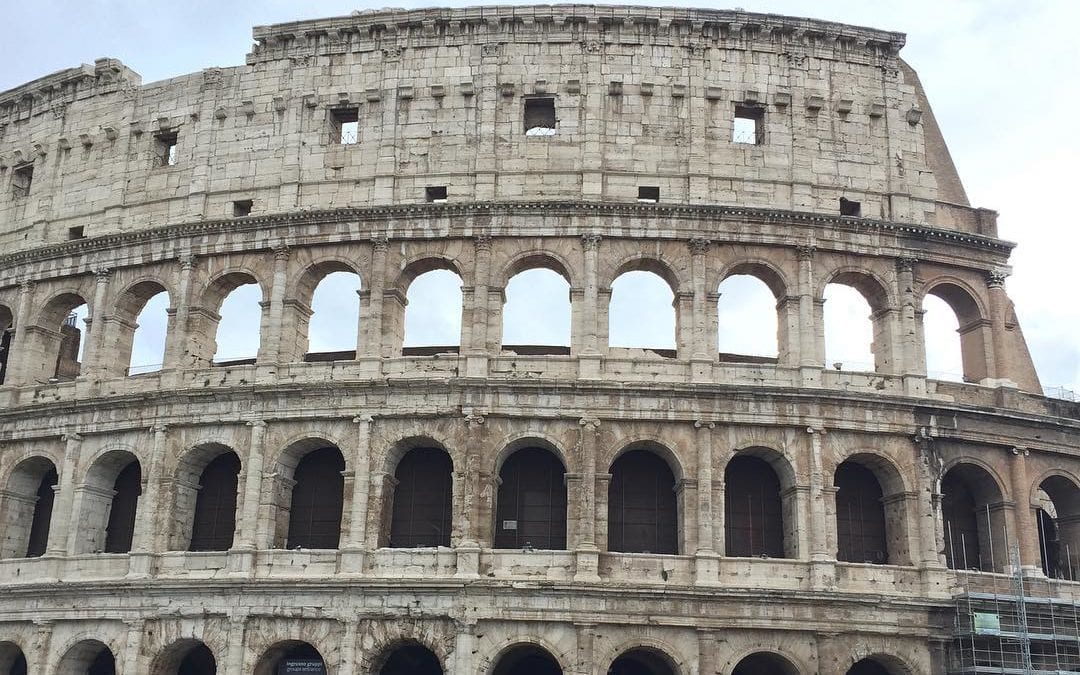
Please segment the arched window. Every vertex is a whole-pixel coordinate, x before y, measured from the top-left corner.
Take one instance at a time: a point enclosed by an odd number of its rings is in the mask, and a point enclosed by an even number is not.
[[[664,356],[675,356],[677,323],[674,302],[674,294],[670,285],[656,273],[640,270],[622,273],[611,284],[611,296],[608,312],[608,346],[649,349]]]
[[[325,662],[319,651],[309,643],[300,641],[291,640],[278,643],[265,652],[256,664],[253,675],[280,675],[284,673],[322,673],[327,672]]]
[[[776,307],[777,300],[767,284],[753,275],[736,274],[727,277],[718,287],[718,349],[722,361],[745,361],[746,356],[762,359],[775,359],[778,355],[778,317]]]
[[[1042,481],[1037,496],[1040,507],[1036,512],[1042,568],[1047,577],[1074,580],[1080,578],[1080,488],[1065,476],[1055,475]]]
[[[728,556],[739,557],[765,556],[780,558],[785,557],[783,504],[780,492],[780,481],[771,465],[759,457],[748,455],[736,455],[728,464],[725,470],[725,524],[726,552]]]
[[[150,669],[150,675],[215,675],[217,671],[215,657],[209,648],[202,642],[196,639],[186,638],[174,642],[155,658]]]
[[[616,459],[611,468],[608,509],[608,549],[614,552],[678,554],[678,510],[675,489],[675,479],[671,469],[664,459],[647,450],[635,449],[624,453]]]
[[[847,675],[892,675],[891,671],[875,659],[871,658],[865,658],[855,663],[847,672]]]
[[[286,548],[335,549],[339,546],[342,514],[345,464],[341,453],[336,447],[327,447],[310,452],[301,459],[295,471]]]
[[[55,490],[58,480],[58,476],[55,468],[50,468],[42,477],[37,490],[27,548],[26,557],[39,557],[45,553],[48,543],[48,539],[53,511]]]
[[[834,486],[838,489],[835,496],[838,551],[837,559],[841,561],[882,564],[888,562],[885,516],[882,500],[883,496],[881,486],[872,471],[854,462],[844,461],[836,470],[834,477]]]
[[[378,675],[443,675],[443,668],[437,656],[429,649],[419,643],[408,642],[398,646],[386,657],[378,671]]]
[[[959,324],[957,318],[951,307],[942,299],[933,295],[927,295],[923,302],[923,323],[926,352],[926,369],[927,377],[934,379],[963,382],[964,378],[964,370],[959,333]]]
[[[977,382],[991,376],[987,365],[988,329],[979,305],[968,291],[954,283],[939,283],[930,288],[922,304],[925,311],[923,322],[928,377]]]
[[[792,663],[782,656],[769,652],[756,652],[741,659],[732,672],[732,675],[799,675],[799,671]]]
[[[496,515],[495,548],[529,548],[553,550],[562,550],[566,548],[567,493],[564,479],[565,469],[561,461],[548,450],[541,448],[524,448],[514,452],[503,464],[500,470]]]
[[[562,675],[562,669],[554,657],[546,650],[536,645],[528,644],[519,644],[504,651],[497,660],[492,675],[516,675],[520,674],[537,675]]]
[[[875,332],[871,306],[864,295],[856,288],[842,283],[830,283],[825,288],[823,314],[824,323],[826,367],[841,370],[874,372],[877,368],[873,345]]]
[[[209,463],[202,472],[199,481],[199,489],[196,499],[189,551],[226,551],[232,546],[235,528],[238,476],[241,464],[236,454],[232,452],[227,452],[220,455]]]
[[[354,359],[358,340],[360,306],[359,297],[361,282],[359,275],[345,271],[335,271],[323,277],[314,290],[311,301],[312,314],[308,326],[307,360],[325,360],[330,357],[342,360]],[[316,355],[323,358],[310,358]]]
[[[109,513],[104,549],[105,553],[128,553],[132,547],[137,511],[138,499],[141,494],[141,468],[138,461],[131,461],[118,474],[113,488],[114,492]]]
[[[1004,549],[1005,525],[1001,493],[995,480],[983,468],[970,464],[960,464],[947,471],[941,482],[942,506],[945,541],[945,551],[948,567],[955,569],[973,569],[991,572],[1003,568],[1007,553]]]
[[[199,644],[186,653],[181,661],[176,671],[176,675],[216,675],[216,661],[213,654],[205,644]]]
[[[460,344],[462,313],[462,280],[455,272],[445,269],[435,269],[419,275],[408,285],[403,344],[405,355],[419,355],[457,350]]]
[[[7,641],[0,641],[0,672],[4,675],[27,675],[27,663],[24,655],[21,649],[16,643]]]
[[[401,459],[395,471],[396,486],[393,491],[389,546],[395,548],[449,546],[452,523],[452,461],[447,452],[439,448],[413,448]]]
[[[226,295],[221,303],[219,313],[220,317],[216,330],[216,351],[213,358],[215,364],[230,365],[254,363],[259,351],[261,339],[260,332],[262,317],[262,293],[260,287],[252,280],[236,279],[237,285]]]
[[[2,528],[2,547],[0,557],[6,558],[21,557],[35,557],[43,555],[47,546],[54,499],[54,488],[57,483],[57,474],[54,464],[44,457],[31,457],[20,462],[11,473],[5,490],[0,491],[0,511],[3,515]]]
[[[105,644],[97,640],[83,640],[70,648],[61,659],[55,671],[56,675],[116,675],[115,660],[112,652]]]
[[[522,271],[512,277],[506,285],[506,300],[503,309],[503,324],[502,349],[525,355],[535,353],[568,353],[571,342],[571,311],[569,282],[560,274],[550,269],[537,267]],[[537,347],[548,347],[552,349],[542,350]]]
[[[615,659],[609,668],[608,675],[677,675],[677,670],[672,664],[671,659],[656,649],[638,648],[625,652]]]
[[[118,353],[124,353],[125,345],[130,351],[128,362],[127,375],[133,375],[160,370],[163,367],[168,324],[168,312],[170,301],[167,291],[160,290],[146,300],[135,318],[136,327],[128,345],[118,344]]]
[[[7,378],[11,345],[14,335],[14,325],[12,311],[7,307],[0,304],[0,385],[4,384]]]

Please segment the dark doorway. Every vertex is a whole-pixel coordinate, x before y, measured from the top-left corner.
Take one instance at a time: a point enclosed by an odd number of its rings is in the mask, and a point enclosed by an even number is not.
[[[327,447],[310,452],[302,458],[295,470],[288,534],[286,548],[337,549],[339,544],[343,503],[344,479],[342,473],[346,466],[341,453],[336,447]]]
[[[862,465],[846,460],[837,469],[833,478],[836,489],[836,522],[837,526],[838,560],[848,562],[884,564],[888,562],[886,528],[882,489],[874,473]]]
[[[1040,555],[1042,568],[1046,576],[1052,578],[1061,577],[1062,567],[1059,563],[1061,556],[1058,527],[1055,519],[1045,509],[1039,508],[1036,513],[1040,547]]]
[[[621,655],[613,662],[608,671],[608,675],[675,675],[674,671],[666,658],[658,652],[644,649],[635,649]]]
[[[24,655],[20,653],[15,658],[9,670],[9,675],[27,675],[28,671],[27,663]]]
[[[394,489],[389,541],[389,546],[397,548],[449,546],[452,523],[452,462],[448,454],[440,448],[416,448],[409,451],[398,463],[395,473],[397,484]]]
[[[379,670],[379,675],[443,675],[443,670],[438,658],[432,651],[421,645],[413,643],[400,646],[391,653]]]
[[[860,660],[856,663],[847,671],[847,675],[890,675],[890,671],[873,659],[868,658]]]
[[[525,448],[515,452],[504,462],[500,471],[494,540],[495,548],[530,548],[552,550],[566,549],[566,527],[567,495],[564,477],[565,470],[560,460],[551,452],[542,448]]]
[[[296,673],[309,673],[313,675],[326,675],[326,665],[318,650],[308,643],[298,643],[288,648],[276,662],[269,675],[282,675]]]
[[[189,551],[226,551],[232,546],[234,533],[237,497],[238,475],[240,468],[240,461],[235,453],[227,452],[212,460],[203,471],[200,477],[200,487],[197,495],[193,519],[192,536]]]
[[[177,671],[177,675],[216,675],[216,661],[212,653],[206,645],[200,644],[189,651],[182,660]]]
[[[138,499],[141,493],[141,467],[136,459],[127,464],[119,473],[114,484],[114,493],[108,520],[104,550],[107,553],[128,553],[132,545],[137,511]]]
[[[678,518],[674,475],[665,460],[648,450],[631,450],[620,456],[612,466],[608,510],[608,546],[610,551],[667,554],[676,554],[678,550]]]
[[[771,465],[761,458],[749,455],[738,455],[730,461],[725,471],[725,526],[726,552],[728,556],[739,557],[765,556],[779,558],[784,558],[783,507],[780,492],[780,482]]]
[[[115,662],[113,655],[109,649],[105,648],[100,651],[91,663],[87,671],[86,675],[116,675]]]
[[[741,660],[732,672],[732,675],[797,675],[797,670],[784,658],[776,654],[760,652],[748,656]]]
[[[944,524],[945,550],[948,567],[952,569],[976,569],[986,571],[980,549],[979,526],[976,498],[966,481],[955,471],[949,471],[941,482],[942,500],[942,512]]]
[[[43,477],[36,494],[37,498],[34,508],[27,550],[26,557],[38,557],[44,554],[47,547],[55,494],[55,488],[58,478],[55,468],[50,468]]]
[[[562,670],[558,663],[551,654],[542,648],[534,645],[518,645],[505,652],[499,659],[492,675],[562,675]]]

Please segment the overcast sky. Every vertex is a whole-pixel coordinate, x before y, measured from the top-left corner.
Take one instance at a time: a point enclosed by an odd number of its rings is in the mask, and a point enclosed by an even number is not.
[[[1080,242],[1080,222],[1067,197],[1078,192],[1080,149],[1080,45],[1073,33],[1080,20],[1080,0],[915,0],[881,4],[864,0],[735,0],[745,10],[813,17],[906,32],[909,40],[901,55],[919,72],[972,203],[1000,211],[1000,236],[1020,243],[1013,257],[1014,273],[1008,284],[1044,387],[1065,386],[1080,392],[1080,304],[1070,290]],[[346,14],[379,5],[312,0],[301,3],[278,0],[177,2],[5,0],[3,8],[6,39],[0,40],[0,91],[58,70],[106,56],[119,58],[150,82],[211,67],[241,65],[250,46],[252,25]],[[948,371],[958,366],[945,354],[936,370]],[[416,8],[425,4],[400,1],[394,4]],[[850,362],[868,357],[851,354]],[[478,3],[443,2],[454,6]],[[702,2],[702,6],[733,7]]]

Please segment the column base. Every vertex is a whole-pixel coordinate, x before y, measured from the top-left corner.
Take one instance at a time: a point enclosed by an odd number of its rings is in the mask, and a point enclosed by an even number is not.
[[[926,382],[926,377],[921,375],[911,374],[902,375],[904,394],[908,396],[924,397],[927,391]]]
[[[481,549],[477,546],[461,546],[456,549],[456,569],[455,578],[463,578],[470,579],[479,577],[479,561]]]
[[[601,370],[602,358],[600,354],[583,354],[578,357],[579,373],[579,379],[594,380],[601,379]]]
[[[720,556],[713,551],[709,550],[700,550],[695,553],[694,574],[694,580],[696,585],[717,585],[719,581]]]
[[[228,576],[233,577],[250,577],[254,575],[256,552],[254,549],[232,549],[228,551],[226,568]]]
[[[487,353],[479,353],[475,354],[466,354],[466,360],[464,377],[469,378],[487,379],[488,374],[488,369],[489,359]]]
[[[810,574],[811,588],[815,590],[835,590],[837,585],[836,566],[836,560],[819,557],[812,557],[810,564]]]
[[[579,549],[575,551],[575,562],[574,581],[581,582],[600,582],[600,577],[598,571],[599,557],[599,553],[598,549],[593,548],[589,549]]]
[[[714,380],[713,371],[713,361],[706,357],[700,357],[696,356],[691,358],[691,381],[697,383],[709,383]]]
[[[153,562],[154,556],[147,552],[129,553],[128,572],[125,578],[132,579],[141,579],[151,577],[153,572]]]
[[[360,575],[364,572],[365,556],[365,552],[361,549],[353,549],[342,549],[339,553],[338,568],[338,572],[342,574],[353,575]]]
[[[822,386],[821,381],[821,367],[817,366],[808,366],[804,365],[800,367],[800,378],[801,386],[807,388],[819,388]]]

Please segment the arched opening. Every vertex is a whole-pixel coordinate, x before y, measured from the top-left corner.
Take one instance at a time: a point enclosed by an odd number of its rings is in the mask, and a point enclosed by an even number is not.
[[[110,649],[102,642],[95,640],[84,640],[71,647],[60,660],[55,675],[116,675],[115,659]]]
[[[307,453],[297,465],[293,477],[295,483],[293,487],[286,544],[286,548],[335,549],[339,546],[343,503],[345,461],[340,451],[337,447],[324,447]]]
[[[4,384],[7,378],[11,344],[14,337],[14,322],[13,315],[10,308],[0,304],[0,385]]]
[[[358,340],[361,280],[359,275],[350,271],[337,270],[325,275],[318,283],[311,296],[311,314],[308,324],[308,343],[306,349],[305,361],[350,360],[355,358]]]
[[[386,657],[378,671],[378,675],[443,675],[443,669],[438,657],[428,648],[416,642],[406,642],[393,649]]]
[[[615,552],[669,554],[678,554],[678,510],[675,477],[668,463],[654,452],[644,449],[632,449],[621,454],[611,466],[608,507],[608,550]]]
[[[1080,488],[1068,478],[1054,474],[1041,482],[1036,497],[1039,505],[1036,511],[1042,569],[1048,577],[1075,580],[1080,576]]]
[[[923,307],[927,312],[924,318],[924,338],[926,343],[928,376],[930,374],[932,362],[937,367],[940,352],[952,356],[946,367],[956,369],[956,336],[949,334],[953,317],[956,322],[955,329],[959,336],[959,353],[963,382],[978,382],[990,376],[987,363],[988,329],[979,305],[968,291],[955,283],[941,283],[930,287],[924,300]],[[938,316],[944,314],[940,327],[930,315],[931,310],[937,310]],[[934,303],[934,298],[941,299],[949,311],[939,303]]]
[[[403,350],[403,355],[425,355],[458,351],[460,346],[463,298],[461,277],[455,272],[448,269],[433,269],[416,276],[409,285],[406,297]]]
[[[517,273],[507,282],[503,312],[502,349],[523,355],[548,354],[569,354],[571,341],[571,314],[570,285],[564,276],[553,270],[541,267],[534,267]]]
[[[863,293],[857,288],[846,283],[837,282],[826,285],[824,292],[823,321],[824,325],[826,366],[838,370],[875,372],[879,367],[874,351],[875,332],[875,322],[872,317],[872,306]]]
[[[2,641],[0,644],[0,674],[5,675],[28,675],[27,662],[24,654],[21,649],[16,643],[8,641]]]
[[[310,673],[314,675],[321,675],[328,672],[324,659],[316,648],[307,642],[291,640],[278,643],[265,652],[256,665],[253,675],[280,675],[296,673]]]
[[[847,670],[847,675],[894,675],[893,672],[874,658],[864,658],[854,664]]]
[[[725,548],[727,556],[738,557],[755,557],[759,556],[785,558],[784,501],[781,495],[781,485],[779,477],[771,464],[760,456],[745,453],[736,455],[728,463],[725,469]]]
[[[188,652],[178,666],[176,675],[214,675],[216,672],[216,661],[212,653],[205,644],[201,644]]]
[[[959,331],[959,322],[951,307],[942,299],[929,293],[923,300],[923,327],[927,378],[960,382],[964,381],[964,370]]]
[[[871,470],[854,461],[845,461],[838,466],[834,474],[837,538],[837,560],[847,562],[884,564],[889,562],[885,512],[883,502],[883,492],[880,484]]]
[[[718,288],[718,349],[721,361],[744,362],[775,362],[779,354],[779,329],[777,299],[768,285],[756,276],[745,274],[734,274],[724,279]]]
[[[131,550],[134,534],[138,501],[141,491],[141,466],[137,460],[133,460],[121,469],[113,485],[113,493],[106,531],[104,553],[126,553]]]
[[[769,652],[757,652],[744,657],[734,668],[731,675],[799,675],[798,670],[789,660],[778,654]]]
[[[562,670],[557,660],[546,650],[538,645],[530,644],[519,644],[511,647],[503,652],[499,657],[491,675],[562,675]]]
[[[88,333],[86,323],[89,313],[89,306],[79,294],[68,292],[59,294],[48,301],[37,319],[37,329],[28,338],[35,343],[27,353],[40,355],[42,362],[28,365],[28,380],[41,383],[73,380],[81,374],[83,354]]]
[[[116,375],[133,375],[160,370],[163,366],[168,323],[169,295],[162,285],[154,281],[143,281],[132,286],[121,294],[115,309],[115,315],[110,318],[106,334],[111,343],[103,347],[104,353],[113,354],[118,357],[103,364],[104,370]],[[118,369],[127,367],[123,372]]]
[[[18,464],[9,478],[6,491],[0,499],[0,513],[5,514],[4,536],[2,557],[37,557],[44,554],[47,547],[57,480],[57,474],[54,464],[48,459],[41,457],[32,457]]]
[[[235,452],[228,451],[219,455],[207,464],[200,474],[192,524],[192,532],[188,550],[193,551],[226,551],[232,546],[235,529],[238,479],[241,463]]]
[[[496,548],[509,549],[514,548],[564,550],[566,546],[567,492],[565,482],[565,468],[560,460],[550,451],[544,448],[533,447],[516,450],[502,465],[499,475],[494,544]]]
[[[172,644],[156,659],[151,670],[151,675],[216,675],[216,660],[210,649],[202,641],[195,639],[183,639]]]
[[[973,464],[958,464],[947,471],[941,481],[942,511],[945,540],[945,551],[948,567],[954,569],[967,569],[991,572],[1003,569],[1007,559],[1004,511],[1001,492],[996,481],[986,470]]]
[[[452,485],[453,463],[448,453],[441,448],[429,447],[418,447],[409,450],[396,466],[392,490],[392,504],[388,546],[394,548],[449,546],[452,526]]]
[[[222,284],[228,279],[228,286],[232,286],[221,301],[215,335],[215,349],[213,360],[214,365],[241,365],[255,363],[261,344],[262,303],[263,297],[262,291],[253,278],[242,274],[234,274],[222,279]]]
[[[646,349],[662,356],[674,357],[676,352],[677,323],[674,292],[671,285],[655,272],[643,270],[631,270],[620,275],[612,282],[610,302],[608,309],[608,343],[610,347],[635,348]]]
[[[677,670],[673,665],[670,658],[658,650],[647,648],[636,648],[623,653],[616,658],[608,669],[608,675],[677,675]]]

